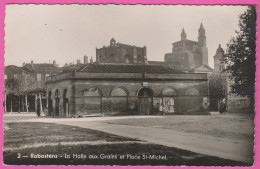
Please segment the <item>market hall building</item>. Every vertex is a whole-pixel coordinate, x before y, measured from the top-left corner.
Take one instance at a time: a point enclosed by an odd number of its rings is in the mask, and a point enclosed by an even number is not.
[[[185,73],[167,66],[161,65],[148,64],[146,56],[146,48],[141,48],[133,46],[117,44],[113,38],[108,46],[103,47],[96,55],[96,62],[92,63],[75,65],[65,70],[60,74],[47,77],[46,84],[48,107],[48,115],[55,117],[70,117],[88,115],[147,115],[160,114],[164,112],[167,114],[208,114],[208,107],[209,103],[208,92],[208,78],[206,73]],[[135,49],[140,49],[139,52]],[[114,51],[118,53],[111,53]]]

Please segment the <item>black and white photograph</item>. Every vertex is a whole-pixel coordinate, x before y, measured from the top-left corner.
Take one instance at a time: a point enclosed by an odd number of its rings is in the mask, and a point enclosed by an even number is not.
[[[256,6],[252,5],[119,5],[112,4],[102,5],[78,4],[56,5],[40,4],[7,4],[5,8],[4,100],[3,131],[3,164],[8,165],[71,165],[120,166],[252,166],[254,162],[254,142],[256,47]]]

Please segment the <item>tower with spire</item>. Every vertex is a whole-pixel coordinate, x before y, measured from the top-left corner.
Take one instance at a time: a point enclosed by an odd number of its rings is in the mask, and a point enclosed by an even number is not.
[[[224,51],[219,43],[219,46],[217,50],[216,49],[216,53],[214,57],[214,72],[218,74],[219,74],[223,71],[224,67]]]
[[[201,22],[198,32],[198,47],[199,57],[202,57],[198,59],[201,59],[203,65],[207,65],[208,67],[208,48],[206,46],[206,39],[205,30],[203,25]]]
[[[201,22],[200,27],[198,31],[198,46],[201,47],[206,47],[206,39],[205,30],[203,25]]]
[[[181,36],[181,40],[186,40],[187,36],[186,38],[186,34],[184,28],[182,30]]]
[[[198,40],[196,41],[191,40],[187,39],[187,35],[184,28],[183,27],[180,35],[182,40],[172,43],[172,53],[166,53],[164,58],[165,64],[169,66],[173,66],[174,68],[179,69],[185,71],[189,71],[192,69],[197,68],[202,66],[208,68],[208,50],[206,42],[206,32],[204,27],[202,23],[201,23],[199,27],[198,34]]]

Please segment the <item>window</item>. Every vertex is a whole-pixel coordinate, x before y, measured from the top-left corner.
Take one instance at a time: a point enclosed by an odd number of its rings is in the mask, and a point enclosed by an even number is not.
[[[190,88],[186,90],[185,95],[198,96],[200,95],[199,91],[195,88]]]
[[[8,78],[7,75],[4,75],[4,79],[6,80]]]
[[[137,61],[138,63],[142,63],[142,59],[141,55],[138,55],[137,57]]]
[[[126,63],[129,63],[129,59],[127,57],[126,59]]]
[[[41,81],[41,74],[37,74],[37,81]]]
[[[101,93],[98,88],[90,88],[83,91],[83,96],[90,97],[97,97],[101,96]]]
[[[14,79],[17,79],[18,78],[18,74],[14,74]]]
[[[175,90],[171,88],[166,88],[162,90],[162,95],[165,96],[177,96],[177,94]]]
[[[119,87],[118,89],[117,87],[115,88],[111,91],[111,96],[127,96],[127,92],[122,88]]]
[[[58,89],[56,89],[55,94],[55,98],[60,98],[60,93]]]

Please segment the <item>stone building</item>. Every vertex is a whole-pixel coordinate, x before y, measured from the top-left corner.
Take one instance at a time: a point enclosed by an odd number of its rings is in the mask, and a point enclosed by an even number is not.
[[[166,53],[164,57],[164,62],[165,60],[166,65],[172,66],[177,69],[182,70],[187,70],[187,71],[193,68],[200,67],[201,65],[205,65],[208,66],[208,49],[206,45],[206,39],[205,30],[203,25],[202,22],[198,31],[198,41],[187,40],[187,36],[184,27],[181,33],[181,40],[172,44],[172,52],[170,53]]]
[[[44,89],[44,85],[47,77],[54,74],[61,73],[62,70],[59,68],[55,61],[54,60],[52,64],[44,63],[34,63],[32,60],[31,63],[25,63],[20,67],[13,65],[6,66],[4,72],[4,76],[5,80],[12,79],[16,79],[22,76],[25,78],[35,79],[35,83],[36,82],[42,86],[41,96],[43,107],[46,107],[46,93]],[[21,111],[25,111],[25,100],[27,100],[29,104],[29,111],[35,111],[35,98],[33,88],[29,93],[26,91],[20,91],[29,94],[25,94],[22,96],[17,97],[19,96],[13,94],[9,94],[5,95],[5,104],[6,112],[17,111],[19,110],[19,101],[20,103],[20,109]]]
[[[136,51],[135,46],[117,44],[112,38],[110,46],[99,49],[97,49],[97,63],[79,64],[63,71],[63,73],[48,77],[46,82],[48,107],[48,115],[55,117],[71,117],[81,115],[98,115],[129,114],[127,115],[142,114],[148,115],[162,113],[159,108],[163,106],[165,112],[169,114],[208,114],[208,75],[205,73],[185,73],[165,65],[147,64],[146,53],[145,47]]]
[[[108,46],[102,46],[104,47],[97,49],[96,47],[96,62],[107,63],[123,63],[142,64],[146,64],[147,62],[146,51],[146,47],[140,47],[124,44],[118,42],[117,43],[113,37],[110,41],[110,45]]]

